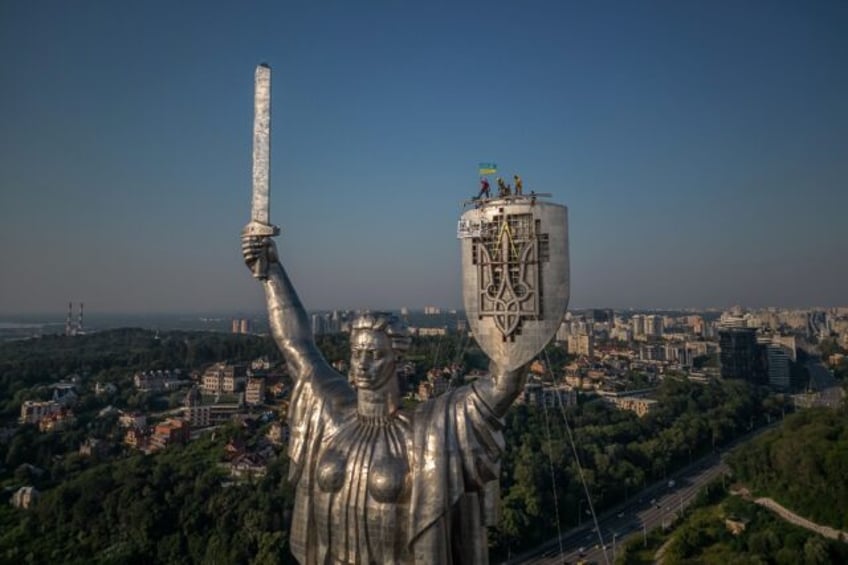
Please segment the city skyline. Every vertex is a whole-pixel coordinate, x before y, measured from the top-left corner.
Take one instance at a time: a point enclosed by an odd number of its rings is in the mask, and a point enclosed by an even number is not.
[[[123,5],[9,2],[0,9],[0,76],[7,88],[0,90],[0,265],[0,314],[64,312],[68,301],[85,302],[87,312],[248,312],[261,310],[262,293],[241,262],[238,235],[249,214],[253,68],[264,60],[274,69],[271,180],[272,221],[283,228],[277,244],[307,309],[461,307],[460,259],[455,227],[463,201],[478,192],[477,163],[497,162],[501,176],[523,175],[526,190],[547,192],[570,209],[571,308],[609,307],[642,309],[839,306],[848,303],[845,227],[848,132],[847,7],[840,3],[673,4],[473,3],[462,5],[262,5],[250,11],[221,3]]]

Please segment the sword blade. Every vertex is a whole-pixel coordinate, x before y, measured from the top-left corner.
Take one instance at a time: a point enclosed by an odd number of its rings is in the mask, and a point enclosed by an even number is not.
[[[253,184],[251,220],[261,224],[270,225],[270,127],[271,115],[270,106],[271,70],[269,66],[263,63],[256,67],[255,75],[254,119],[253,130]]]

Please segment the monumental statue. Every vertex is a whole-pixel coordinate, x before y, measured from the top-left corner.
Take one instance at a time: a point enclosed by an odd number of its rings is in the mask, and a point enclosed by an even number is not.
[[[404,563],[467,564],[488,563],[486,528],[497,520],[499,462],[504,446],[502,416],[522,391],[529,361],[546,345],[560,324],[568,299],[567,217],[565,207],[518,195],[479,202],[461,217],[458,235],[462,241],[465,308],[476,340],[491,358],[490,375],[409,408],[403,408],[396,368],[412,338],[397,316],[386,313],[362,313],[351,324],[349,375],[342,375],[329,364],[316,346],[305,310],[285,270],[272,237],[279,232],[269,221],[270,68],[257,67],[254,136],[254,186],[252,218],[241,235],[244,261],[264,288],[271,330],[293,381],[289,412],[289,478],[296,488],[289,543],[294,557],[302,564]]]

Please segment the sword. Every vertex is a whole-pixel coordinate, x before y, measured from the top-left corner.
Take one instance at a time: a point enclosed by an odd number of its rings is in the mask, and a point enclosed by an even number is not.
[[[270,124],[271,118],[270,105],[271,69],[266,63],[256,66],[255,79],[253,141],[252,199],[251,220],[244,228],[243,234],[254,236],[269,237],[279,235],[280,229],[270,223]],[[263,279],[267,278],[267,267],[265,257],[261,257],[253,266],[254,278]]]

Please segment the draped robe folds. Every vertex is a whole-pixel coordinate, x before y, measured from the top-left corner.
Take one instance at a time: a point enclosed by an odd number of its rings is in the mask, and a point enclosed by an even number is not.
[[[503,450],[502,421],[484,402],[472,385],[465,386],[418,405],[412,410],[401,410],[390,418],[391,437],[401,437],[405,447],[405,494],[395,502],[377,502],[364,486],[357,492],[357,485],[369,484],[369,461],[355,455],[362,447],[342,441],[352,435],[339,432],[357,425],[356,394],[345,378],[327,366],[320,365],[298,380],[292,393],[290,405],[290,480],[295,486],[295,503],[290,538],[292,553],[301,564],[348,563],[488,563],[486,525],[493,525],[499,495],[496,481],[499,474],[499,461]],[[333,496],[322,492],[318,474],[319,459],[331,443],[334,449],[347,450],[349,461],[343,488],[360,495],[347,498],[354,508],[341,509],[326,502]],[[369,522],[396,514],[396,520],[388,519],[393,531],[375,529]],[[338,551],[339,542],[347,540],[347,551]]]

